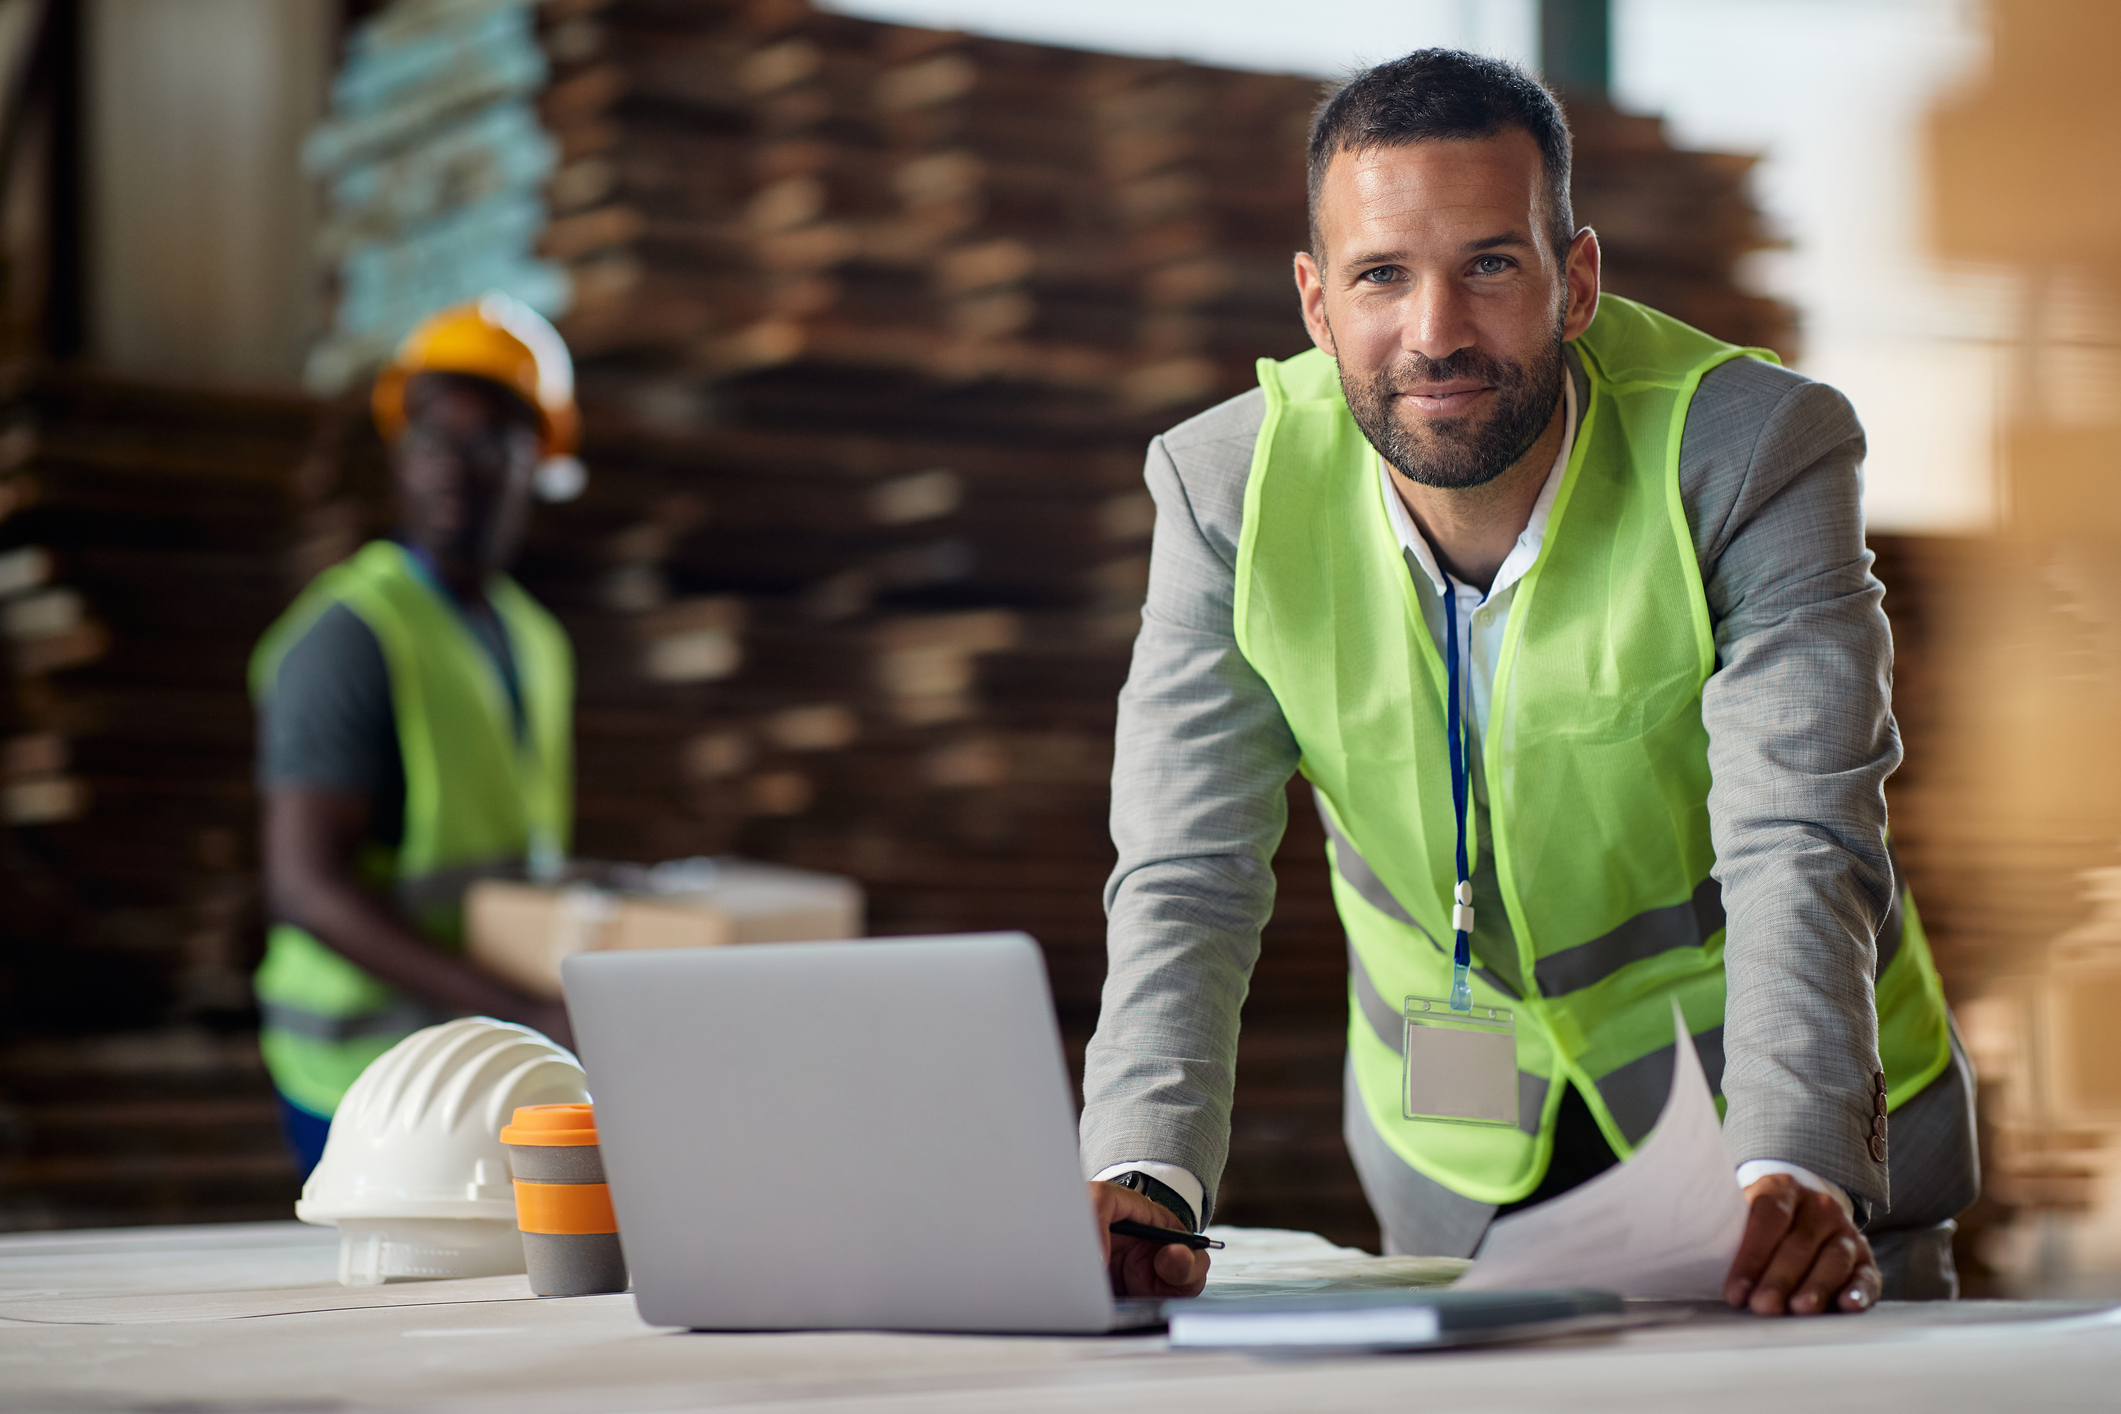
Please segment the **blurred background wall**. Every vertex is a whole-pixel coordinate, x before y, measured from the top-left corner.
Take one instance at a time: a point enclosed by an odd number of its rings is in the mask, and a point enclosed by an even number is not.
[[[299,369],[315,330],[315,285],[309,251],[317,196],[298,163],[302,140],[322,111],[337,15],[327,0],[89,0],[81,7],[85,142],[89,351],[97,364],[115,373],[226,385],[287,384]]]
[[[1970,547],[1956,590],[1935,603],[1932,634],[1951,671],[1929,685],[1938,729],[1928,781],[1939,844],[1964,880],[1969,928],[1957,970],[1967,1034],[1982,1073],[1993,1138],[1989,1201],[2019,1210],[1988,1252],[2007,1280],[2037,1289],[2112,1292],[2121,1264],[2121,1054],[2121,859],[2121,744],[2121,287],[2121,197],[2103,176],[2121,162],[2121,115],[2107,98],[2102,54],[2121,41],[2121,12],[2101,3],[1999,0],[1991,6],[1993,56],[1981,80],[1940,107],[1927,127],[1928,223],[1940,254],[1999,271],[2015,291],[1997,450],[2003,512],[1997,534]]]
[[[1604,238],[1609,286],[1843,386],[1871,433],[1866,503],[1895,629],[1906,765],[1889,788],[1895,834],[1983,1078],[1990,1189],[1967,1223],[1961,1259],[1974,1291],[2108,1290],[2121,1282],[2121,1063],[2104,1020],[2121,1000],[2121,885],[2111,724],[2121,681],[2120,501],[2108,477],[2121,376],[2113,298],[2115,121],[2093,95],[2112,12],[2092,0],[1433,0],[1397,5],[989,0],[90,0],[0,0],[0,608],[10,682],[0,717],[0,1226],[53,1226],[283,1214],[293,1193],[255,1056],[247,979],[260,936],[243,657],[300,582],[391,522],[380,452],[363,410],[366,371],[421,312],[499,286],[555,316],[579,359],[592,481],[580,501],[541,509],[520,577],[565,621],[582,655],[580,849],[637,861],[732,850],[859,877],[879,933],[1025,926],[1045,945],[1072,1054],[1096,1019],[1110,722],[1146,575],[1145,438],[1251,382],[1251,360],[1303,348],[1286,262],[1302,235],[1301,136],[1322,75],[1435,42],[1536,65],[1561,89],[1578,137],[1577,213]],[[1337,1134],[1345,976],[1314,817],[1297,808],[1278,864],[1283,890],[1247,1015],[1226,1216],[1375,1242]]]

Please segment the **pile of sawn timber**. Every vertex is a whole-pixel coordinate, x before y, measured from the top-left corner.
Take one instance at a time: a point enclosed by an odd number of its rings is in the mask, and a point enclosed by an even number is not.
[[[539,510],[521,576],[566,622],[581,658],[579,851],[630,860],[730,851],[855,874],[867,888],[878,933],[1026,927],[1045,945],[1071,1050],[1088,1036],[1104,971],[1100,890],[1112,859],[1105,825],[1113,712],[1146,578],[1150,509],[1138,471],[1148,435],[1252,382],[1251,360],[1304,348],[1287,262],[1303,238],[1302,132],[1318,90],[1311,81],[993,41],[825,15],[791,1],[554,0],[537,14],[551,79],[537,101],[558,155],[541,255],[568,268],[574,305],[561,324],[579,356],[592,482],[581,501]],[[1248,1010],[1224,1217],[1375,1241],[1338,1140],[1344,969],[1315,818],[1298,798],[1280,860],[1282,892]],[[1761,239],[1733,160],[1671,152],[1651,122],[1599,113],[1580,120],[1579,215],[1611,230],[1608,281],[1737,340],[1785,339],[1784,311],[1738,293],[1731,269]],[[390,524],[382,457],[355,388],[282,449],[291,495],[263,595],[216,653],[227,791],[247,793],[248,710],[241,700],[240,652],[298,581]],[[247,863],[247,798],[232,854]],[[90,779],[88,820],[110,795]]]
[[[5,631],[7,689],[0,710],[0,1196],[0,1228],[285,1216],[295,1186],[256,1049],[248,979],[260,942],[251,716],[243,669],[253,642],[290,597],[288,486],[313,433],[319,408],[306,398],[215,395],[60,373],[16,391],[0,423],[0,624]]]
[[[1044,943],[1071,1049],[1093,1026],[1104,968],[1100,890],[1112,860],[1106,818],[1112,718],[1145,583],[1150,507],[1138,471],[1147,436],[1254,382],[1253,360],[1306,348],[1289,267],[1304,234],[1303,136],[1320,88],[1313,80],[1094,54],[871,23],[780,0],[718,6],[616,3],[547,5],[548,122],[562,150],[545,253],[570,264],[577,304],[562,326],[581,355],[594,483],[582,504],[546,513],[527,579],[564,610],[583,650],[583,848],[638,857],[727,848],[859,876],[878,932],[1026,927]],[[1346,973],[1314,814],[1297,794],[1279,863],[1281,893],[1248,1006],[1225,1216],[1375,1241],[1338,1136]],[[1656,122],[1597,108],[1579,121],[1579,219],[1608,224],[1607,282],[1744,343],[1788,344],[1788,310],[1737,289],[1737,261],[1767,243],[1743,187],[1746,160],[1672,151]]]
[[[253,643],[290,597],[288,483],[312,436],[318,409],[309,399],[157,389],[80,375],[45,377],[10,408],[0,447],[0,613],[8,642],[5,816],[0,838],[9,1030],[119,1030],[183,1019],[241,1018],[250,1010],[246,978],[257,935],[251,718],[244,667]]]

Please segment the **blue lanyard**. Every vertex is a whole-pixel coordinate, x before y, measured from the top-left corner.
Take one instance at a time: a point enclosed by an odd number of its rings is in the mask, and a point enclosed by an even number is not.
[[[1452,923],[1454,928],[1453,977],[1450,1007],[1458,1012],[1471,1010],[1470,978],[1470,932],[1475,924],[1467,854],[1468,768],[1462,712],[1455,587],[1449,572],[1442,573],[1446,622],[1447,728],[1453,800],[1456,819],[1456,881],[1453,893]]]

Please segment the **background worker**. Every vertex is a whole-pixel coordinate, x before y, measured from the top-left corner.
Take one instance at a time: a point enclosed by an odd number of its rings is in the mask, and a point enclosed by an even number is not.
[[[1969,1069],[1952,1033],[1921,928],[1888,854],[1883,784],[1901,757],[1890,709],[1890,639],[1860,522],[1861,428],[1841,395],[1628,301],[1598,295],[1598,238],[1569,219],[1569,133],[1548,92],[1506,63],[1431,49],[1359,74],[1319,111],[1310,140],[1312,242],[1294,261],[1313,352],[1261,367],[1261,385],[1154,441],[1146,475],[1159,507],[1147,604],[1119,714],[1111,821],[1119,859],[1108,889],[1110,971],[1087,1065],[1082,1148],[1100,1213],[1192,1226],[1207,1219],[1226,1152],[1239,1013],[1272,899],[1287,780],[1299,769],[1316,789],[1352,962],[1345,1135],[1389,1252],[1468,1256],[1497,1215],[1557,1196],[1628,1154],[1653,1125],[1670,1085],[1674,1000],[1727,1110],[1724,1132],[1749,1219],[1723,1294],[1761,1314],[1863,1309],[1881,1297],[1951,1295],[1950,1219],[1977,1194]],[[1468,1001],[1515,1012],[1497,1080],[1518,1098],[1516,1125],[1438,1123],[1452,1101],[1404,1045],[1403,1006],[1463,987]],[[1144,1295],[1199,1289],[1206,1254],[1113,1238],[1115,1284]]]
[[[554,873],[568,845],[571,812],[573,657],[562,627],[503,571],[519,550],[539,469],[572,452],[576,426],[571,364],[559,336],[537,313],[500,294],[436,313],[412,332],[374,384],[373,416],[388,445],[399,518],[397,538],[372,542],[313,582],[260,642],[251,669],[258,704],[265,888],[273,925],[255,986],[262,1017],[261,1044],[292,1144],[306,1171],[320,1156],[331,1113],[364,1066],[410,1032],[453,1015],[483,1014],[524,1023],[569,1044],[564,1007],[520,993],[461,958],[463,890],[476,878]]]

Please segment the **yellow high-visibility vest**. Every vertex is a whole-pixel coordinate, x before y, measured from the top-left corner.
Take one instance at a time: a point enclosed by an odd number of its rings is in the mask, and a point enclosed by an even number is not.
[[[318,577],[263,637],[251,661],[251,689],[258,702],[270,697],[283,656],[326,609],[342,603],[374,632],[386,663],[406,789],[403,840],[395,852],[373,850],[359,862],[364,882],[395,895],[422,933],[447,953],[462,950],[462,889],[481,874],[521,873],[535,850],[562,855],[568,846],[572,808],[572,653],[563,628],[510,578],[497,574],[485,587],[513,655],[526,726],[519,739],[507,686],[457,609],[398,544],[377,540]],[[301,1107],[328,1117],[365,1065],[412,1031],[440,1019],[297,926],[275,924],[254,983],[262,1014],[261,1048],[275,1086]]]
[[[1383,1139],[1414,1168],[1474,1200],[1504,1204],[1529,1194],[1546,1171],[1564,1084],[1578,1088],[1615,1151],[1625,1158],[1654,1121],[1672,1075],[1672,998],[1703,1049],[1719,1046],[1725,1006],[1724,935],[1707,806],[1710,778],[1700,692],[1715,665],[1711,620],[1678,485],[1679,444],[1691,398],[1707,371],[1735,357],[1773,355],[1730,346],[1634,303],[1608,295],[1577,344],[1590,392],[1538,558],[1517,587],[1496,670],[1483,754],[1495,872],[1519,950],[1522,999],[1489,974],[1474,974],[1475,1003],[1515,1010],[1520,1124],[1516,1130],[1404,1118],[1401,1006],[1407,996],[1448,997],[1455,831],[1446,736],[1446,673],[1385,507],[1372,450],[1348,412],[1333,361],[1316,351],[1259,366],[1267,406],[1247,489],[1236,571],[1235,633],[1240,649],[1273,690],[1294,733],[1328,827],[1336,903],[1351,946],[1349,1049],[1362,1103]],[[1903,890],[1878,942],[1879,1051],[1895,1108],[1940,1073],[1949,1056],[1945,1001],[1912,900]]]

